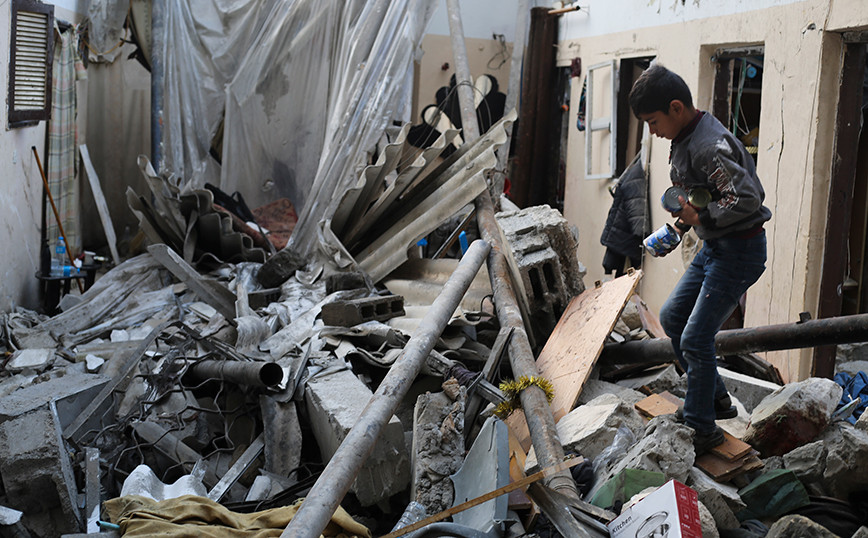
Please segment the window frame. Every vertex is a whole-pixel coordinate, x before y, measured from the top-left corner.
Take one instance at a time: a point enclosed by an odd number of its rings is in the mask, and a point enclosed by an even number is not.
[[[7,99],[7,120],[9,128],[21,127],[34,124],[39,121],[49,119],[51,114],[52,90],[52,79],[54,44],[54,5],[40,2],[36,0],[11,0],[10,4],[11,16],[11,24]],[[39,14],[44,14],[46,18],[45,39],[45,68],[44,95],[44,106],[38,109],[15,109],[15,103],[16,80],[19,71],[18,66],[18,30],[19,16],[20,12]]]

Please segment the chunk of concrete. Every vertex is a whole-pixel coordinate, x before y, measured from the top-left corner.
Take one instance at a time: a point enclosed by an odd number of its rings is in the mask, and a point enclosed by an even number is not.
[[[719,367],[718,372],[727,388],[730,395],[741,401],[748,413],[751,413],[760,402],[766,397],[781,388],[781,385],[749,376],[724,368]]]
[[[864,526],[862,526],[853,534],[851,538],[868,538],[868,527]]]
[[[54,357],[55,349],[45,348],[33,348],[31,349],[23,349],[15,351],[6,365],[6,370],[12,373],[20,373],[25,371],[40,372],[49,366]]]
[[[643,375],[620,380],[616,384],[639,391],[644,388],[652,393],[658,393],[666,391],[672,391],[679,386],[681,379],[680,375],[672,363],[664,367],[659,367],[648,371]]]
[[[735,514],[747,507],[738,494],[738,490],[730,485],[717,482],[694,466],[690,471],[689,479],[687,485],[696,491],[700,501],[710,512],[719,529],[739,528],[740,523]]]
[[[855,427],[860,430],[868,432],[868,412],[863,412],[862,414],[856,422]]]
[[[823,480],[827,490],[831,496],[842,499],[848,499],[851,493],[864,488],[868,480],[868,432],[860,430],[845,422],[837,422],[830,427],[823,440],[827,452],[823,462],[825,467],[823,474]]]
[[[795,514],[782,517],[773,524],[766,535],[766,538],[839,538],[838,536],[819,524],[804,516]]]
[[[619,427],[623,426],[632,431],[635,436],[640,437],[644,434],[646,423],[633,406],[613,394],[603,394],[590,402],[576,408],[559,420],[557,424],[558,435],[566,453],[573,452],[593,461],[603,450],[612,445]],[[530,449],[525,466],[526,472],[532,472],[537,469],[537,461],[533,447]]]
[[[843,392],[842,387],[830,379],[820,378],[810,378],[800,382],[787,384],[761,401],[751,414],[751,422],[743,440],[758,450],[763,456],[782,455],[797,447],[812,441],[826,428]]]
[[[324,461],[330,460],[372,397],[372,392],[350,370],[340,370],[308,380],[305,389],[305,399],[312,429]],[[373,505],[404,489],[408,485],[410,478],[409,456],[404,440],[403,428],[398,418],[393,416],[381,431],[377,443],[351,486],[351,490],[363,506]]]
[[[453,505],[454,495],[452,483],[449,477],[459,471],[464,461],[464,409],[466,401],[466,388],[462,386],[453,378],[443,383],[444,392],[422,394],[417,398],[414,414],[411,499],[419,502],[424,505],[427,513],[432,514],[448,509]]]
[[[577,401],[577,405],[583,405],[604,394],[612,394],[616,395],[622,400],[632,406],[646,397],[646,395],[633,389],[629,388],[613,383],[593,378],[589,378],[584,385],[581,393]]]
[[[595,470],[596,484],[603,484],[622,470],[628,468],[660,472],[668,479],[675,479],[682,483],[686,482],[695,459],[693,447],[693,430],[687,426],[676,422],[673,415],[664,415],[653,418],[648,424],[642,438],[631,447],[624,457],[606,466]]]

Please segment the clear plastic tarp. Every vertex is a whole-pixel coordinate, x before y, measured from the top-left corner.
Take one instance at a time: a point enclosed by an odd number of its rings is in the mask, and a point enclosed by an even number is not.
[[[317,224],[332,214],[343,190],[353,183],[379,138],[393,120],[409,121],[407,110],[411,96],[413,65],[424,30],[436,4],[435,0],[305,0],[248,2],[239,0],[167,0],[163,128],[163,172],[175,173],[186,187],[201,188],[207,181],[228,192],[241,192],[251,209],[285,196],[290,199],[301,216],[290,243],[307,252],[315,242]],[[211,154],[212,143],[222,124],[222,167]]]

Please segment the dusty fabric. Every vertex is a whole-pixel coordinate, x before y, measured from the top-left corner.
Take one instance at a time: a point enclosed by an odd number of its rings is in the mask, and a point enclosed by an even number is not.
[[[303,498],[290,506],[246,514],[233,512],[206,497],[187,495],[158,502],[142,496],[131,495],[112,499],[104,503],[104,508],[110,521],[119,525],[121,534],[126,537],[172,536],[176,538],[190,537],[225,538],[254,538],[279,537],[301,506]],[[322,535],[328,537],[360,537],[371,538],[371,532],[353,519],[339,506]]]
[[[79,187],[76,179],[77,165],[77,136],[76,125],[77,105],[75,81],[77,77],[76,64],[79,60],[75,48],[75,33],[71,30],[58,34],[55,51],[52,76],[52,104],[51,119],[49,123],[49,146],[46,167],[46,175],[54,202],[61,219],[67,247],[75,254],[81,251],[79,227]],[[53,212],[49,210],[49,226],[47,232],[48,241],[53,245],[60,233]]]

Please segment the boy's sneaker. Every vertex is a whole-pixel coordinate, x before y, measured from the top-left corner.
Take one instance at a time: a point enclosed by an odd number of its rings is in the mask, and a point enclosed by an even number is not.
[[[726,394],[725,396],[715,400],[714,405],[716,416],[716,420],[728,419],[736,417],[738,413],[737,409],[733,406],[729,394]],[[683,405],[678,407],[675,413],[676,422],[684,422]]]
[[[695,452],[695,456],[699,456],[707,452],[711,449],[726,442],[723,430],[719,427],[715,427],[714,431],[704,434],[695,431],[693,442]]]

